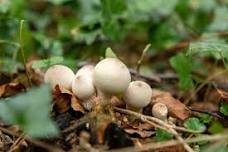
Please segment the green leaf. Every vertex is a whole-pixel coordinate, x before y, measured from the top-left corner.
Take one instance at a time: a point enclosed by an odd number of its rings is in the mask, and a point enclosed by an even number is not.
[[[200,117],[200,121],[204,123],[204,124],[208,124],[212,119],[212,117],[210,115],[206,114],[201,114]]]
[[[197,55],[211,56],[215,58],[215,59],[228,58],[228,53],[227,48],[228,50],[228,44],[223,40],[216,37],[213,36],[215,35],[207,35],[213,37],[215,37],[206,40],[194,42],[191,43],[187,52],[187,55],[194,55],[199,54]]]
[[[15,97],[4,100],[4,99],[0,100],[0,116],[2,119],[4,121],[11,124],[16,124],[27,134],[33,137],[40,137],[55,136],[58,134],[58,130],[55,125],[51,120],[50,118],[49,111],[51,99],[51,93],[47,85],[46,85],[41,86],[41,87],[33,89],[29,92],[23,93]]]
[[[32,64],[32,68],[34,69],[41,68],[46,68],[50,66],[55,64],[62,63],[64,59],[62,58],[64,57],[57,56],[56,57],[52,57],[48,59],[44,59],[42,60],[36,61]]]
[[[195,117],[193,117],[188,119],[184,122],[184,126],[187,128],[192,130],[203,131],[206,129],[205,125],[202,123],[201,123],[199,119]]]
[[[215,16],[213,21],[209,27],[209,30],[212,31],[227,31],[228,29],[228,10],[226,6],[221,6],[223,7],[217,7],[215,10]]]
[[[48,0],[49,2],[55,5],[60,5],[66,2],[67,2],[72,0]]]
[[[105,51],[105,58],[117,58],[117,56],[116,55],[110,47],[108,47]]]
[[[180,88],[184,90],[188,90],[192,88],[193,86],[193,82],[191,76],[192,67],[192,63],[191,59],[186,56],[182,53],[180,53],[178,54],[173,57],[171,57],[170,61],[169,61],[172,67],[174,68],[178,75],[180,80],[179,79],[179,84]]]
[[[208,132],[215,134],[217,133],[221,133],[224,129],[223,125],[218,121],[213,121],[210,125],[209,129],[208,127]]]
[[[228,104],[223,102],[222,101],[220,108],[220,112],[224,114],[226,116],[228,116]]]
[[[109,19],[115,14],[120,14],[124,11],[126,10],[126,2],[122,0],[111,0],[113,1],[107,0],[101,0],[102,8],[102,13],[105,18]]]
[[[109,38],[113,40],[118,40],[122,37],[123,37],[125,27],[120,22],[121,19],[122,21],[124,17],[124,13],[127,9],[126,5],[126,1],[120,0],[112,0],[114,1],[106,0],[101,0],[103,22],[102,23],[102,30],[105,35]]]
[[[203,148],[202,152],[227,152],[228,151],[228,147],[225,145],[221,144],[218,144],[209,146],[208,145]],[[221,143],[223,143],[222,141]]]
[[[1,0],[0,3],[0,13],[6,13],[9,9],[10,7],[12,2],[9,0]]]
[[[156,140],[159,141],[164,141],[169,140],[173,138],[173,135],[162,129],[158,128],[157,127],[155,131],[156,133]]]

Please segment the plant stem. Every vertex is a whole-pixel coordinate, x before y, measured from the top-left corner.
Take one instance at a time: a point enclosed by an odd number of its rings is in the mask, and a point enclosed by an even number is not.
[[[22,37],[23,27],[24,20],[21,20],[20,23],[20,27],[19,36],[20,46],[21,56],[23,61],[23,65],[25,70],[25,72],[27,79],[29,87],[33,86],[32,85],[28,72],[26,66],[26,62],[25,55],[23,47],[23,41]]]
[[[141,64],[145,56],[151,45],[152,44],[147,44],[143,51],[142,52],[140,59],[137,61],[137,67],[136,68],[137,74],[138,76],[140,74],[140,70]]]

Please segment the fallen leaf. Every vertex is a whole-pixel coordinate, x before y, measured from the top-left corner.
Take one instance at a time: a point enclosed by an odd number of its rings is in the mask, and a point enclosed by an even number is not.
[[[74,111],[76,111],[80,112],[84,114],[85,112],[85,110],[82,106],[77,98],[73,95],[71,98],[71,106]]]
[[[25,89],[26,89],[24,85],[20,83],[12,83],[14,82],[6,84],[0,86],[0,97],[7,97],[12,96],[18,93],[25,91]]]
[[[208,111],[215,112],[219,110],[218,105],[213,103],[207,102],[193,102],[195,103],[191,104],[191,108],[198,110],[203,110]]]
[[[155,129],[153,128],[155,127],[150,124],[146,123],[141,123],[135,122],[137,123],[131,123],[127,121],[123,126],[122,124],[122,127],[127,133],[132,135],[135,134],[139,135],[142,138],[146,138],[152,136],[155,132],[151,130]]]
[[[124,108],[125,107],[125,103],[117,97],[116,96],[112,96],[111,100],[111,104],[116,107]]]
[[[140,130],[134,129],[128,128],[130,129],[124,129],[126,133],[127,132],[129,134],[134,135],[132,134],[137,134],[138,135],[142,138],[146,138],[152,136],[154,133],[154,131]]]
[[[59,87],[59,86],[58,84],[55,88],[53,95],[54,97],[54,108],[57,112],[62,113],[66,112],[67,111],[70,109],[71,100],[72,96],[72,93],[69,91],[63,88]]]
[[[175,145],[177,146],[164,147],[154,151],[155,152],[184,152],[185,150],[183,146],[181,145]]]
[[[35,57],[26,64],[26,68],[29,74],[29,76],[33,84],[39,85],[43,83],[44,81],[44,77],[45,71],[41,69],[37,68],[37,69],[32,68],[32,66],[37,59],[38,61],[37,57]]]
[[[152,100],[151,101],[151,105],[152,105],[159,102],[160,103],[162,103],[166,105],[169,111],[169,115],[183,121],[184,120],[190,117],[190,112],[187,108],[182,102],[177,99],[176,99],[169,93],[162,91],[154,89],[153,92]]]
[[[217,89],[217,91],[220,95],[221,97],[224,101],[224,102],[228,103],[228,92],[220,89]]]

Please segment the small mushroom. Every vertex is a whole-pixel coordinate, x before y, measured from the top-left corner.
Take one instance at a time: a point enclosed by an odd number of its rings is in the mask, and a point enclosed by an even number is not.
[[[152,90],[150,86],[146,83],[142,81],[132,81],[129,86],[125,93],[124,98],[124,100],[127,106],[127,110],[128,109],[138,112],[142,112],[142,109],[150,103],[152,95]]]
[[[66,89],[71,90],[71,85],[75,75],[74,76],[74,72],[69,68],[63,65],[54,65],[49,68],[48,69],[45,74],[44,77],[44,79],[45,83],[49,83],[53,89],[54,89],[56,85],[58,85],[65,88]]]
[[[168,110],[167,106],[165,104],[161,103],[157,102],[159,103],[155,103],[152,108],[152,115],[157,118],[165,121],[167,120]]]
[[[131,80],[131,76],[129,71],[125,64],[120,61],[119,59],[115,58],[107,58],[102,60],[95,66],[94,73],[93,78],[94,76],[94,83],[98,93],[98,97],[99,96],[103,98],[103,102],[108,102],[113,95],[119,95],[125,92],[128,87]]]
[[[92,98],[95,94],[95,88],[93,84],[93,73],[94,67],[89,65],[82,67],[76,74],[74,79],[72,83],[72,92],[82,101],[82,105],[83,105],[85,109],[90,110],[91,110],[92,106],[93,106],[93,102]]]
[[[94,70],[94,66],[92,65],[85,65],[79,69],[76,74],[76,76],[81,75],[88,75],[92,77],[93,75]]]

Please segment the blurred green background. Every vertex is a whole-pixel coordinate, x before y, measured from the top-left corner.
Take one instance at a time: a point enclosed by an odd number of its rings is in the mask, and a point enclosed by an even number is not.
[[[19,42],[19,36],[20,20],[25,20],[22,35],[25,53],[27,59],[38,58],[47,58],[51,56],[64,56],[66,64],[73,66],[79,61],[97,59],[104,54],[105,49],[109,46],[129,65],[135,63],[139,57],[140,53],[147,43],[152,43],[147,56],[147,61],[152,62],[167,49],[182,41],[190,41],[209,33],[228,31],[228,0],[131,0],[0,0],[0,70],[3,72],[13,72],[19,64],[21,60],[18,54],[20,45]],[[177,52],[167,52],[167,59]],[[168,59],[162,62],[168,63]]]

